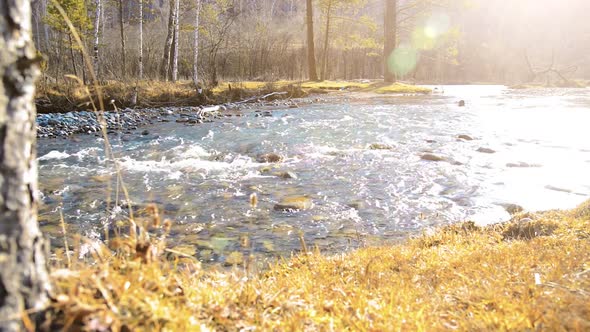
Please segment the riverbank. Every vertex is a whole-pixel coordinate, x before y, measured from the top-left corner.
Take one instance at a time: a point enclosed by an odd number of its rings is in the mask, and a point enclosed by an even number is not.
[[[426,94],[432,91],[427,88],[399,83],[387,85],[380,82],[364,81],[339,81],[305,82],[282,81],[274,82],[225,82],[212,89],[198,93],[190,82],[173,83],[169,82],[144,81],[139,84],[137,97],[134,98],[135,85],[116,82],[107,83],[101,87],[106,110],[104,117],[107,131],[118,132],[129,135],[143,126],[159,122],[175,121],[187,124],[195,124],[212,121],[214,118],[224,116],[223,112],[227,110],[239,110],[245,108],[261,108],[269,106],[295,108],[300,105],[323,101],[322,95],[332,92],[369,92],[383,94]],[[90,134],[97,133],[102,129],[89,101],[89,95],[96,99],[96,95],[82,86],[69,83],[59,87],[55,86],[38,89],[37,104],[37,136],[44,138],[66,137],[75,134]]]
[[[450,330],[586,330],[590,328],[590,315],[587,300],[590,295],[590,200],[573,210],[517,214],[507,223],[484,227],[468,222],[429,231],[402,244],[384,247],[372,247],[334,256],[311,252],[283,260],[264,271],[255,271],[247,258],[235,259],[236,267],[231,272],[202,269],[191,252],[167,249],[161,237],[153,237],[148,241],[145,234],[137,241],[122,238],[111,240],[109,248],[95,245],[94,260],[77,261],[79,252],[75,250],[69,270],[63,251],[55,253],[55,266],[51,274],[55,289],[53,308],[50,315],[54,328],[81,326],[93,330],[168,330],[172,331],[249,330]],[[144,222],[155,232],[166,232],[170,225],[160,221],[156,210],[152,210],[151,219]]]

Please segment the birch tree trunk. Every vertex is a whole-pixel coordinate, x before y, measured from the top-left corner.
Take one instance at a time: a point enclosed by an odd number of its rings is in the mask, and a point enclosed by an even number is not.
[[[139,14],[140,12],[139,19],[139,80],[143,80],[143,0],[139,0]]]
[[[324,48],[322,56],[321,71],[322,69],[321,76],[321,80],[326,80],[327,78],[327,60],[329,41],[330,21],[331,17],[331,13],[333,0],[329,0],[328,3],[326,13],[326,24],[325,29]]]
[[[196,6],[194,34],[193,49],[193,82],[196,89],[198,89],[198,64],[199,42],[199,21],[201,6],[201,0],[196,0]]]
[[[94,25],[94,33],[93,56],[93,67],[95,75],[97,80],[99,79],[99,37],[101,18],[101,0],[96,0],[95,20]]]
[[[384,82],[391,83],[395,82],[395,75],[389,67],[388,60],[390,56],[395,49],[397,42],[396,40],[397,36],[397,0],[385,0],[384,30],[384,40],[383,63],[383,70]]]
[[[175,8],[174,31],[174,43],[173,48],[172,71],[172,82],[176,82],[178,77],[178,63],[179,29],[179,6],[180,2],[179,0],[175,0]]]
[[[126,63],[127,59],[125,41],[124,25],[123,8],[123,0],[119,0],[119,21],[120,29],[121,45],[122,61],[122,65],[121,69],[122,79],[124,80],[126,79],[127,67]]]
[[[168,30],[166,39],[165,43],[164,52],[161,69],[161,74],[164,78],[165,82],[169,80],[170,72],[170,63],[172,44],[173,40],[174,28],[174,12],[175,6],[173,0],[169,0],[169,11]]]
[[[313,15],[312,0],[306,0],[306,14],[307,36],[307,59],[308,65],[309,79],[313,81],[317,81],[318,79],[316,68],[315,57],[314,39],[313,24]]]
[[[47,243],[43,238],[37,223],[37,170],[35,146],[35,111],[33,102],[36,80],[39,71],[31,37],[31,13],[30,2],[26,0],[0,1],[0,193],[0,331],[21,331],[25,329],[22,323],[22,318],[26,311],[40,312],[49,304],[47,295],[49,288],[47,269]],[[40,316],[32,317],[35,322]]]

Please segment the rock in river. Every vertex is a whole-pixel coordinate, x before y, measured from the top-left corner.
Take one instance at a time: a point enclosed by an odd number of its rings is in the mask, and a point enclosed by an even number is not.
[[[477,149],[477,152],[491,154],[495,153],[496,151],[492,149],[488,148],[481,147]]]
[[[472,141],[474,139],[471,136],[463,134],[459,135],[458,134],[457,138],[460,139],[468,141]]]
[[[286,172],[282,172],[276,173],[276,177],[277,176],[284,179],[297,179],[298,177],[295,172],[289,171],[284,171]]]
[[[524,211],[524,208],[521,206],[516,204],[510,203],[497,203],[497,205],[501,206],[511,215],[513,215]]]
[[[274,205],[274,210],[278,211],[299,210],[308,210],[313,207],[313,203],[310,197],[302,196],[290,196],[292,197],[287,197],[283,199],[278,203]]]
[[[256,160],[261,163],[274,163],[281,162],[283,159],[284,158],[280,155],[273,153],[265,153],[267,154],[262,154],[257,156]]]
[[[420,157],[422,160],[433,161],[444,161],[444,158],[441,157],[436,155],[427,153],[428,154],[424,154]]]
[[[394,147],[390,145],[381,143],[374,143],[369,146],[370,151],[371,150],[389,150],[394,149]]]

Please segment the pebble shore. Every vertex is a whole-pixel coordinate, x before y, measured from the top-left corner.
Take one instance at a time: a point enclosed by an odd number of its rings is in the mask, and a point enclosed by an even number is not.
[[[159,122],[175,122],[190,125],[213,121],[222,117],[243,116],[242,111],[254,110],[255,116],[271,116],[270,108],[284,107],[295,108],[300,104],[320,101],[318,99],[310,100],[288,100],[268,102],[257,102],[237,105],[231,104],[203,107],[169,107],[136,109],[126,108],[117,112],[113,111],[104,112],[104,118],[106,122],[107,132],[117,132],[130,133],[142,127]],[[76,111],[78,112],[37,114],[37,138],[62,138],[77,134],[98,134],[101,129],[95,113],[91,111]]]

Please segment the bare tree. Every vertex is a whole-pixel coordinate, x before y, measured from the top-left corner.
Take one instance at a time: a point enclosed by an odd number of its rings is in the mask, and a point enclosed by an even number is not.
[[[194,32],[193,49],[193,82],[196,88],[198,88],[198,64],[199,42],[199,22],[201,6],[201,0],[196,0],[196,7]]]
[[[175,12],[174,14],[175,9],[174,0],[169,0],[169,17],[168,24],[167,35],[164,47],[164,53],[161,68],[161,74],[164,78],[165,81],[168,81],[170,73],[170,62],[172,45],[174,34],[174,22]]]
[[[179,25],[180,27],[179,20],[180,17],[179,12],[179,8],[180,0],[175,0],[175,4],[174,33],[173,51],[172,66],[172,82],[176,82],[178,75],[178,62],[179,40]]]
[[[325,27],[324,46],[321,67],[321,80],[327,80],[327,63],[328,53],[329,39],[330,25],[332,8],[334,0],[327,0],[326,9],[325,16],[326,14],[326,23]]]
[[[314,40],[313,23],[313,15],[312,0],[306,0],[306,14],[307,36],[307,51],[309,79],[313,81],[317,81],[318,77],[316,69],[315,56]]]
[[[122,61],[122,65],[121,69],[122,79],[126,79],[127,67],[126,63],[127,59],[125,42],[124,23],[123,0],[119,0],[118,4],[119,8],[119,21],[120,29],[121,47]]]
[[[97,79],[99,79],[99,35],[101,20],[101,0],[96,0],[95,16],[94,25],[94,32],[93,55],[93,61],[94,71]]]
[[[0,1],[0,105],[0,323],[0,331],[23,331],[22,317],[30,310],[38,312],[45,308],[48,303],[47,293],[49,288],[46,260],[47,250],[47,243],[43,238],[37,223],[37,169],[35,147],[35,111],[33,102],[35,81],[39,71],[31,37],[31,13],[30,2],[26,0]]]
[[[143,80],[143,0],[139,0],[139,53],[139,80]]]

